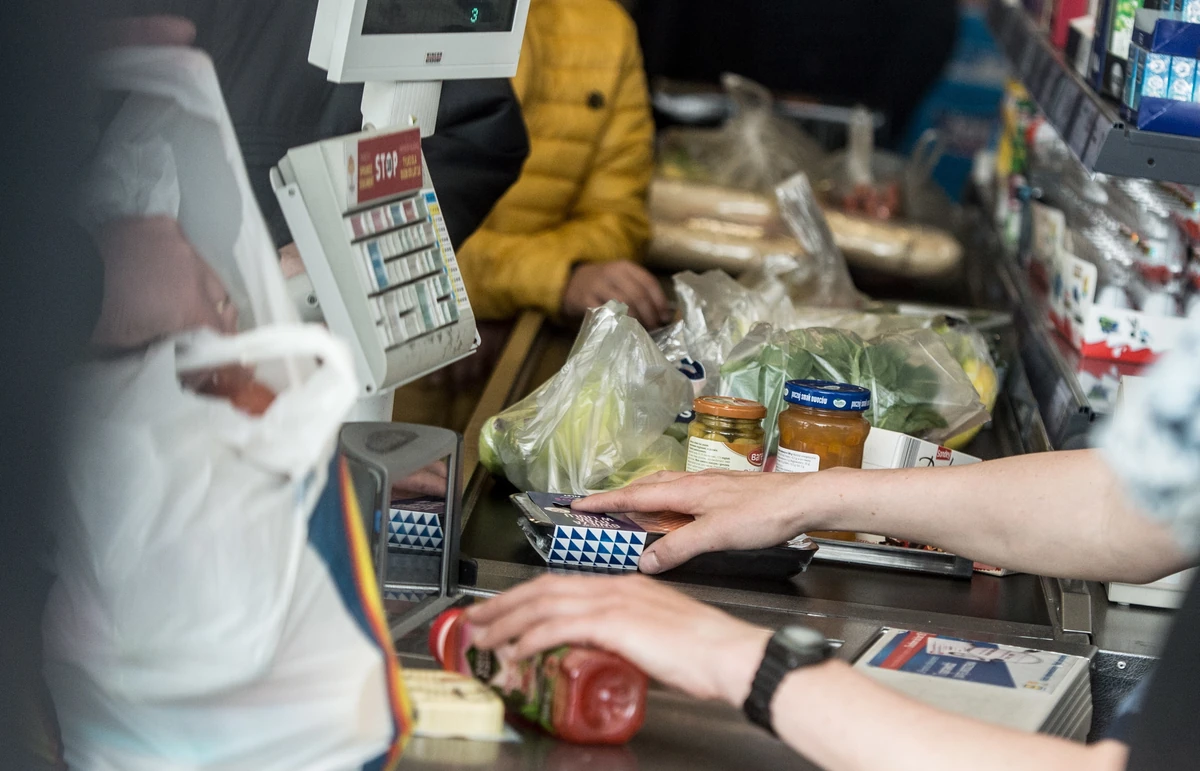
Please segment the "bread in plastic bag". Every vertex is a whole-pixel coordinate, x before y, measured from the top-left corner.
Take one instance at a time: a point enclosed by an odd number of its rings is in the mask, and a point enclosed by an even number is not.
[[[784,407],[782,396],[784,382],[794,379],[813,379],[855,384],[872,390],[872,407],[866,418],[875,426],[907,434],[938,443],[988,422],[990,416],[972,384],[937,332],[925,329],[890,332],[867,340],[852,332],[827,328],[815,328],[781,331],[768,324],[759,324],[737,345],[721,368],[721,394],[757,400],[769,410],[764,422],[768,451],[775,452],[778,440],[778,416]]]
[[[627,315],[626,307],[614,301],[590,311],[561,371],[531,394],[486,422],[481,432],[480,461],[494,473],[501,474],[521,490],[583,494],[604,490],[657,470],[682,470],[684,457],[661,438],[693,400],[693,389],[688,379],[662,353],[641,324]]]

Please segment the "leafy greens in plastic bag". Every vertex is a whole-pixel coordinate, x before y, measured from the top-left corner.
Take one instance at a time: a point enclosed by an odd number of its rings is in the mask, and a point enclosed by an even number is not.
[[[489,420],[481,431],[480,460],[491,472],[505,475],[514,485],[524,490],[585,494],[619,486],[659,470],[683,470],[684,452],[678,441],[664,435],[679,414],[689,408],[694,394],[690,381],[662,353],[639,322],[627,315],[625,305],[611,303],[590,311],[565,364],[556,375],[525,398]]]
[[[872,409],[866,414],[871,425],[907,434],[939,443],[986,422],[990,418],[973,385],[938,333],[925,328],[892,332],[866,340],[851,331],[817,327],[782,332],[767,324],[759,324],[738,344],[721,368],[721,394],[759,400],[769,411],[764,423],[769,453],[776,451],[778,436],[777,419],[784,406],[782,399],[783,383],[793,379],[812,379],[856,384],[872,391]]]

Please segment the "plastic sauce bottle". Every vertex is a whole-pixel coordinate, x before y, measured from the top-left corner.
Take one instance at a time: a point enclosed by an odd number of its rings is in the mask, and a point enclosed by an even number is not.
[[[644,722],[648,679],[643,672],[616,654],[581,646],[563,646],[525,660],[509,661],[469,645],[469,629],[462,609],[451,609],[440,615],[431,627],[429,643],[431,653],[444,669],[476,677],[491,686],[502,698],[508,711],[565,741],[581,744],[625,744],[636,734]]]
[[[862,468],[864,444],[871,427],[864,415],[870,408],[871,393],[868,389],[853,385],[811,380],[796,380],[785,383],[784,400],[788,406],[779,416],[779,445],[775,471],[796,473],[811,472],[836,467]],[[812,532],[810,536],[854,541],[854,533],[828,532]]]

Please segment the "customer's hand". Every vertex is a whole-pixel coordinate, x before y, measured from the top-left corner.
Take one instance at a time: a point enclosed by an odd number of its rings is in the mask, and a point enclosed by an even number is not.
[[[641,572],[652,574],[671,569],[699,554],[716,551],[757,549],[777,546],[801,534],[820,507],[820,496],[806,496],[806,488],[814,482],[816,475],[775,473],[706,471],[698,474],[663,472],[644,478],[622,489],[575,501],[572,508],[589,513],[666,511],[693,515],[696,521],[664,535],[645,549],[639,562]]]
[[[661,682],[703,699],[722,699],[739,707],[747,696],[755,672],[760,663],[771,632],[745,623],[647,578],[636,576],[544,576],[467,610],[467,619],[475,629],[473,643],[488,649],[511,646],[511,655],[520,658],[567,643],[591,645],[619,654]]]
[[[671,309],[658,281],[649,271],[630,261],[603,263],[584,263],[574,269],[563,293],[562,306],[565,315],[574,318],[582,317],[588,309],[598,307],[611,300],[617,300],[628,306],[630,314],[636,318],[648,329],[654,329],[671,322]]]
[[[170,335],[206,327],[228,335],[237,331],[237,313],[220,279],[188,241],[177,221],[169,216],[116,220],[104,226],[96,237],[104,265],[104,290],[100,318],[93,334],[95,345],[120,349],[136,348]]]

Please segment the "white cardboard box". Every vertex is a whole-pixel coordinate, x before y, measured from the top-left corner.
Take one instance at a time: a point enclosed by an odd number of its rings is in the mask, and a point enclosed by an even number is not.
[[[864,448],[862,469],[890,469],[928,467],[961,466],[980,462],[978,458],[897,432],[872,427],[867,438]]]

